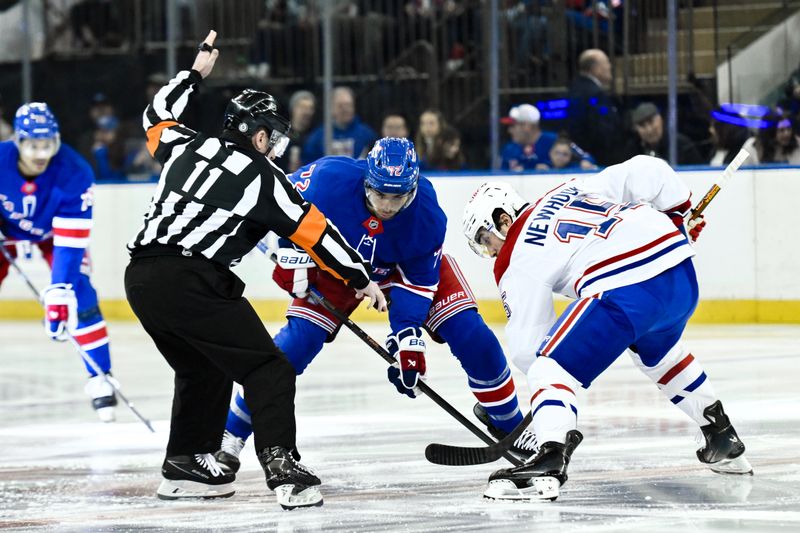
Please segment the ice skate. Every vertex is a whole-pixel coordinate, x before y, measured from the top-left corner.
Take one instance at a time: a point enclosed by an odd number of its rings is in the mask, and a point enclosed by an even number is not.
[[[508,469],[502,469],[495,472],[490,476],[488,486],[484,493],[486,499],[517,501],[532,501],[545,500],[554,501],[560,495],[560,488],[567,480],[567,469],[572,453],[584,438],[578,430],[570,430],[566,436],[566,444],[551,441],[542,444],[537,455],[521,466]]]
[[[115,407],[117,404],[117,400],[114,387],[106,381],[103,376],[98,375],[90,378],[85,387],[85,391],[92,399],[92,406],[95,410],[100,420],[104,422],[113,422],[115,419]],[[116,385],[118,386],[118,382],[109,373],[105,376]]]
[[[245,445],[245,441],[226,430],[223,435],[221,446],[219,451],[214,454],[216,460],[224,472],[236,474],[240,468],[240,463],[239,456],[242,450]]]
[[[744,455],[745,446],[739,438],[728,417],[724,412],[721,402],[719,400],[704,409],[703,415],[711,424],[700,427],[706,445],[696,452],[699,460],[715,472],[725,474],[753,475],[752,467]]]
[[[157,490],[157,497],[164,500],[173,500],[187,498],[200,498],[205,499],[231,497],[234,493],[233,484],[236,475],[229,473],[225,473],[210,453],[167,457],[162,466],[162,473],[163,479]]]
[[[297,508],[323,505],[323,497],[318,487],[321,483],[320,479],[309,469],[298,462],[293,453],[283,447],[276,446],[262,449],[258,454],[258,458],[264,470],[268,487],[275,492],[278,502],[284,510],[292,510]]]
[[[535,434],[531,431],[526,429],[508,450],[514,455],[523,461],[527,461],[537,453],[539,448]],[[507,432],[494,426],[486,410],[480,403],[476,403],[473,408],[474,415],[485,425],[492,436],[499,441],[509,434]]]

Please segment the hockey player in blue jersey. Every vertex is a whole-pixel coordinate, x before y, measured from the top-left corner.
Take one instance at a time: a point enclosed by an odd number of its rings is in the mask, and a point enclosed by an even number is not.
[[[61,144],[58,123],[47,105],[43,103],[29,103],[17,109],[14,121],[14,139],[0,143],[0,242],[15,258],[20,252],[28,256],[31,243],[36,245],[51,268],[51,284],[44,288],[41,295],[45,310],[45,331],[53,340],[65,340],[70,333],[103,372],[110,373],[110,358],[106,326],[98,306],[97,295],[89,280],[89,258],[87,250],[92,223],[93,177],[91,167],[69,146]],[[85,388],[100,419],[107,422],[114,420],[114,407],[117,402],[112,386],[86,364],[90,378]],[[0,283],[7,276],[10,264],[0,255]]]
[[[454,259],[442,253],[446,220],[430,181],[419,175],[419,162],[412,142],[399,138],[385,138],[378,140],[365,161],[344,157],[325,157],[288,176],[307,201],[313,202],[338,229],[345,238],[373,267],[372,277],[390,296],[389,318],[391,331],[385,343],[398,363],[388,368],[388,377],[401,393],[415,398],[415,386],[426,374],[424,328],[439,342],[444,341],[467,373],[469,387],[477,399],[475,413],[496,437],[500,438],[512,430],[522,419],[510,370],[498,340],[479,316],[475,299]],[[313,267],[305,254],[290,248],[280,248],[277,253],[278,263],[273,276],[275,281],[295,297],[287,311],[287,323],[274,338],[299,375],[321,350],[324,343],[332,341],[341,324],[330,312],[305,298],[309,284],[313,284],[338,309],[349,315],[359,305],[352,291],[340,282]],[[238,456],[250,432],[249,413],[241,393],[233,399],[218,461],[235,471],[239,466]],[[514,451],[526,457],[534,451],[535,436],[527,432],[515,444]]]

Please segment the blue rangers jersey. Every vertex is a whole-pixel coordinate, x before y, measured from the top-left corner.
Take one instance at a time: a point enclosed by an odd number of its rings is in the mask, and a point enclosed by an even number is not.
[[[80,274],[80,265],[89,242],[90,231],[92,226],[93,185],[94,179],[92,169],[78,153],[63,143],[44,172],[32,180],[26,180],[18,170],[19,151],[13,141],[0,142],[0,229],[7,239],[37,242],[52,238],[54,247],[52,274],[52,283],[71,283],[75,285]]]
[[[439,282],[439,270],[446,227],[446,216],[440,207],[433,187],[429,180],[420,175],[416,196],[410,205],[389,220],[382,221],[373,216],[366,207],[366,194],[364,188],[364,177],[367,170],[367,161],[336,156],[323,158],[299,169],[287,177],[305,199],[315,204],[338,229],[347,241],[373,268],[371,278],[379,284],[391,286],[389,318],[393,332],[411,326],[417,327],[424,322]]]

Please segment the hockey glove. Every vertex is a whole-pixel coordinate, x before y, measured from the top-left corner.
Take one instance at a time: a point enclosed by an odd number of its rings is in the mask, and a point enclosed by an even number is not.
[[[704,217],[701,216],[696,219],[688,221],[687,225],[688,229],[688,232],[692,242],[696,242],[698,239],[700,234],[703,230],[706,224]]]
[[[45,326],[46,332],[51,339],[62,341],[67,340],[72,333],[77,329],[78,318],[77,307],[77,300],[71,284],[57,283],[48,286],[42,290],[41,297],[45,310]]]
[[[315,282],[317,277],[317,269],[312,259],[307,253],[290,248],[279,248],[275,255],[277,264],[273,273],[273,279],[281,288],[297,298],[305,298],[308,294],[309,286]]]
[[[426,364],[425,357],[426,345],[422,337],[422,332],[420,328],[409,327],[400,331],[395,335],[390,335],[386,340],[387,349],[395,358],[397,362],[388,369],[387,376],[390,382],[394,384],[399,392],[413,398],[420,394],[417,384],[420,379],[424,380],[426,376]]]

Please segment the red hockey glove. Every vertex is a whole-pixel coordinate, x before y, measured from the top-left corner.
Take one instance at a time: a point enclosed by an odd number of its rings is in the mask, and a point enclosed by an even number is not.
[[[296,298],[305,298],[308,294],[309,286],[316,281],[317,273],[317,269],[313,261],[307,253],[290,248],[281,248],[275,253],[277,264],[273,272],[273,280],[283,289]]]
[[[701,216],[693,220],[689,220],[687,224],[688,232],[692,242],[696,242],[700,234],[703,230],[706,224],[704,217]]]

